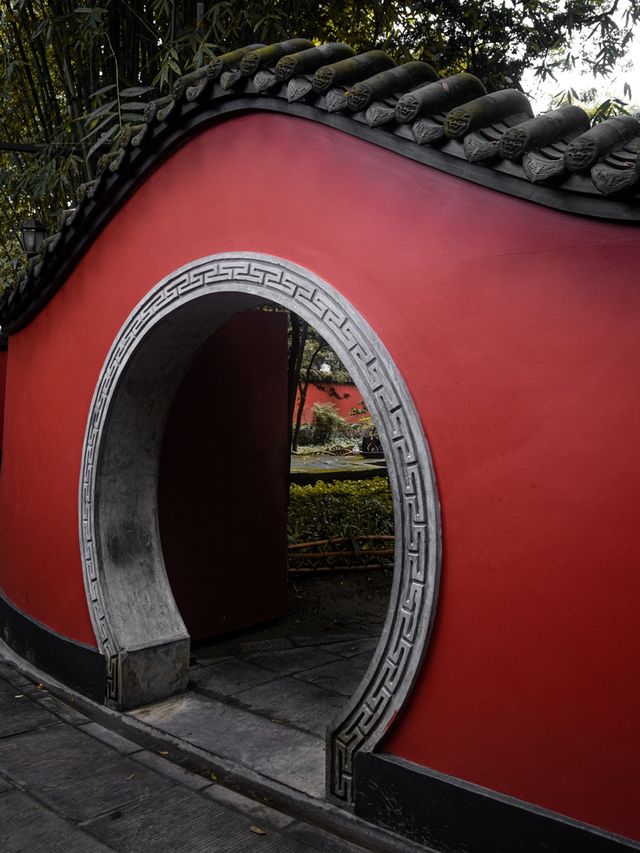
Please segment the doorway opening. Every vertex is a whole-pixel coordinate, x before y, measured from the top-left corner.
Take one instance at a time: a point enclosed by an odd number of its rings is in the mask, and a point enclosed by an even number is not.
[[[133,712],[138,716],[223,757],[317,798],[324,795],[325,735],[364,676],[380,638],[389,603],[394,563],[393,503],[384,456],[371,416],[353,379],[330,346],[301,319],[270,305],[233,315],[198,351],[179,387],[169,412],[161,452],[158,497],[160,535],[169,583],[192,641],[188,695]]]
[[[326,729],[326,795],[346,805],[353,800],[355,754],[374,748],[409,694],[430,634],[437,590],[440,548],[438,506],[432,467],[422,427],[403,382],[384,346],[366,322],[340,294],[312,273],[282,259],[250,253],[234,253],[197,260],[166,277],[153,288],[125,322],[105,362],[90,410],[83,454],[79,499],[80,534],[86,588],[96,635],[108,665],[107,701],[125,711],[176,696],[175,703],[185,702],[192,642],[168,578],[158,520],[158,476],[167,421],[173,403],[195,360],[214,334],[235,317],[267,303],[296,313],[327,341],[355,380],[376,427],[387,464],[394,514],[395,539],[391,590],[379,639],[358,685]],[[285,765],[304,752],[304,744],[292,744],[291,729],[274,723],[270,776],[274,761]],[[241,530],[249,532],[255,525],[242,500],[231,498],[225,488],[224,499]],[[232,707],[233,723],[225,730],[239,742],[250,746],[243,716]],[[198,525],[199,535],[206,538],[208,520],[205,512]],[[280,486],[286,493],[286,453]],[[334,649],[330,663],[348,658]],[[198,436],[188,435],[182,443],[198,443]],[[255,343],[247,339],[247,349],[256,350]],[[282,637],[265,638],[282,645]]]

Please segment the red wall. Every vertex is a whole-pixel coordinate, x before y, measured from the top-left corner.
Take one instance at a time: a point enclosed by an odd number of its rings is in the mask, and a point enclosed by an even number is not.
[[[357,387],[353,385],[331,383],[325,386],[312,384],[308,386],[303,413],[302,423],[313,423],[313,408],[316,403],[332,404],[338,413],[350,423],[356,423],[363,418],[363,414],[352,415],[351,410],[355,408],[362,408],[362,396]],[[299,393],[296,399],[296,412],[299,402]],[[331,392],[331,389],[339,396],[335,397]]]
[[[636,394],[640,343],[639,230],[573,217],[467,183],[312,122],[268,114],[233,118],[202,133],[156,171],[106,228],[47,310],[11,341],[4,460],[0,484],[0,585],[15,604],[67,636],[93,643],[80,569],[76,508],[81,447],[90,399],[108,348],[128,312],[159,279],[193,258],[227,250],[261,251],[292,260],[331,282],[365,317],[383,340],[410,388],[432,448],[442,502],[444,561],[438,618],[432,646],[408,708],[390,733],[386,749],[400,756],[629,836],[640,838],[636,791],[640,738],[639,632],[636,607],[640,597],[640,395]]]
[[[8,352],[0,350],[0,455],[3,444],[3,432],[4,420],[5,398],[6,373],[8,357]]]

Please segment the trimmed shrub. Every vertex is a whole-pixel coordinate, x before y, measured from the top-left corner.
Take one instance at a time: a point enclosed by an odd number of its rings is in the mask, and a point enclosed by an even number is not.
[[[305,486],[291,485],[288,519],[289,544],[333,538],[369,535],[392,535],[394,531],[393,512],[393,502],[388,480],[382,476],[367,480],[352,480],[329,482],[320,481],[312,485]]]
[[[316,403],[313,407],[313,436],[315,445],[321,445],[331,441],[337,437],[342,437],[350,433],[350,425],[338,412],[333,403]]]
[[[302,424],[298,432],[297,441],[299,447],[306,447],[314,444],[314,427],[310,424]]]

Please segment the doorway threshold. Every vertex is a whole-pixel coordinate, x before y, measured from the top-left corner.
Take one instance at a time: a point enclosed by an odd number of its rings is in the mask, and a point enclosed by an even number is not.
[[[325,733],[359,686],[378,643],[386,613],[391,573],[381,570],[291,579],[289,586],[287,615],[272,623],[236,632],[231,636],[194,644],[187,692],[127,712],[129,716],[177,739],[317,800],[325,797]]]
[[[321,799],[325,796],[325,730],[361,682],[381,632],[379,618],[359,619],[357,624],[306,618],[287,617],[271,626],[237,633],[233,638],[202,645],[193,652],[189,688],[185,693],[128,712],[130,716],[162,732],[311,797]]]

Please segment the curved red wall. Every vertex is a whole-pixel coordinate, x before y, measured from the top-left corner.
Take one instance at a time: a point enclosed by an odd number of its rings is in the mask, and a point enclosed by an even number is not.
[[[636,390],[640,348],[639,230],[573,217],[469,184],[309,121],[265,114],[235,118],[201,133],[152,175],[102,233],[51,305],[10,342],[4,455],[0,485],[1,587],[14,604],[59,632],[85,642],[94,642],[83,590],[77,531],[77,488],[85,419],[99,372],[115,334],[134,305],[163,276],[198,256],[234,250],[260,251],[287,258],[318,274],[345,295],[377,331],[407,382],[431,443],[442,503],[444,558],[440,604],[433,644],[408,708],[391,733],[385,748],[402,757],[629,836],[640,838],[636,770],[640,752],[637,602],[640,598],[640,443],[640,398]]]
[[[6,373],[7,366],[8,354],[6,350],[0,350],[0,459],[3,443],[3,433],[4,419],[5,399]]]

